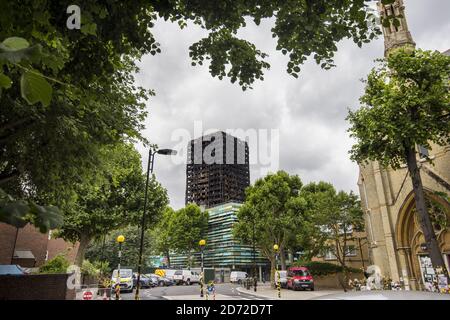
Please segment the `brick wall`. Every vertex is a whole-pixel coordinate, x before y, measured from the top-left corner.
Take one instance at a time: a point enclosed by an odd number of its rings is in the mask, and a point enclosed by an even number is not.
[[[67,283],[68,274],[39,274],[37,275],[0,275],[0,300],[71,300],[75,299],[75,289],[68,290]]]
[[[13,252],[14,242],[16,235],[16,230],[18,230],[14,227],[4,223],[0,223],[0,264],[11,264],[11,260]]]
[[[48,241],[47,249],[48,251],[48,259],[52,259],[53,258],[57,255],[61,253],[65,253],[66,255],[67,260],[72,264],[75,260],[76,255],[78,250],[78,242],[74,244],[67,242],[60,238],[54,239],[53,238]]]
[[[15,250],[31,250],[36,259],[36,266],[42,265],[45,261],[47,249],[48,234],[43,234],[39,232],[40,231],[30,224],[28,224],[23,228],[19,230],[19,234],[17,240],[16,246]]]
[[[69,262],[73,262],[77,253],[78,243],[74,244],[66,242],[62,239],[49,239],[48,233],[44,234],[40,233],[34,226],[28,224],[17,233],[17,240],[15,250],[30,250],[36,258],[36,266],[39,266],[45,263],[45,259],[48,251],[48,259],[51,259],[60,253],[65,253]],[[17,228],[4,223],[0,223],[0,264],[11,264],[11,260],[13,251]],[[16,260],[13,264],[17,263]],[[27,265],[26,267],[31,267]]]

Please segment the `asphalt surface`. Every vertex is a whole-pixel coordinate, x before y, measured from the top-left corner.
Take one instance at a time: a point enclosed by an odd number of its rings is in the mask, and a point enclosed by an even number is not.
[[[160,287],[140,289],[140,300],[176,300],[180,299],[185,300],[203,300],[200,296],[200,286],[197,284],[193,284],[189,286],[184,285],[165,287]],[[239,292],[236,289],[240,286],[227,283],[225,284],[216,284],[216,297],[221,300],[225,299],[234,300],[266,300],[261,297],[256,297],[252,295]],[[135,300],[135,289],[132,293],[121,293],[121,298],[124,300]]]

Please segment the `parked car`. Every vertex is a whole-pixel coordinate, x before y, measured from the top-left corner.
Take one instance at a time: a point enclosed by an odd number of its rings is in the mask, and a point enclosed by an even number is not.
[[[151,278],[144,274],[141,274],[140,277],[140,288],[150,288],[156,286],[152,280]],[[137,284],[137,273],[134,273],[133,276],[133,288],[135,288]]]
[[[132,292],[133,290],[133,274],[132,269],[121,269],[120,272],[120,291],[127,292]],[[116,268],[113,272],[112,277],[113,286],[112,284],[112,289],[113,291],[117,282],[118,284],[119,279],[118,278],[118,271]]]
[[[236,283],[241,284],[244,280],[248,278],[248,274],[246,272],[236,271],[232,271],[230,275],[230,282],[232,283]]]
[[[279,271],[280,277],[280,282],[281,288],[287,288],[287,271],[285,270],[281,270]],[[278,273],[275,273],[275,282],[278,283]]]
[[[309,290],[314,291],[314,281],[312,276],[307,267],[292,267],[288,269],[287,276],[287,289],[299,290],[311,289]]]
[[[147,276],[151,277],[152,280],[155,284],[155,286],[170,286],[174,284],[174,281],[171,279],[154,274],[150,274]]]
[[[200,275],[196,272],[194,272],[190,270],[177,270],[174,274],[173,280],[174,280],[177,285],[182,284],[190,285],[193,283],[199,283],[200,281]]]

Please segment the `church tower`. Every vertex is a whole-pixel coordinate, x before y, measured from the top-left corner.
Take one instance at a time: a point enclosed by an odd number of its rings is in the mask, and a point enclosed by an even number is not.
[[[390,23],[389,27],[383,26],[383,30],[385,47],[385,55],[387,55],[390,50],[395,48],[408,46],[414,48],[416,44],[413,39],[409,30],[405,14],[405,8],[403,0],[396,0],[393,4],[383,5],[380,0],[378,3],[378,11],[383,22],[386,19],[390,19]],[[394,16],[397,20],[396,24],[392,19]]]

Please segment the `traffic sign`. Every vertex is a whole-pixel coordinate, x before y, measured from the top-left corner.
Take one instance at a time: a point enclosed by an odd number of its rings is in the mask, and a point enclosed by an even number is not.
[[[85,291],[83,294],[83,300],[92,300],[92,297],[93,295],[91,291]]]

